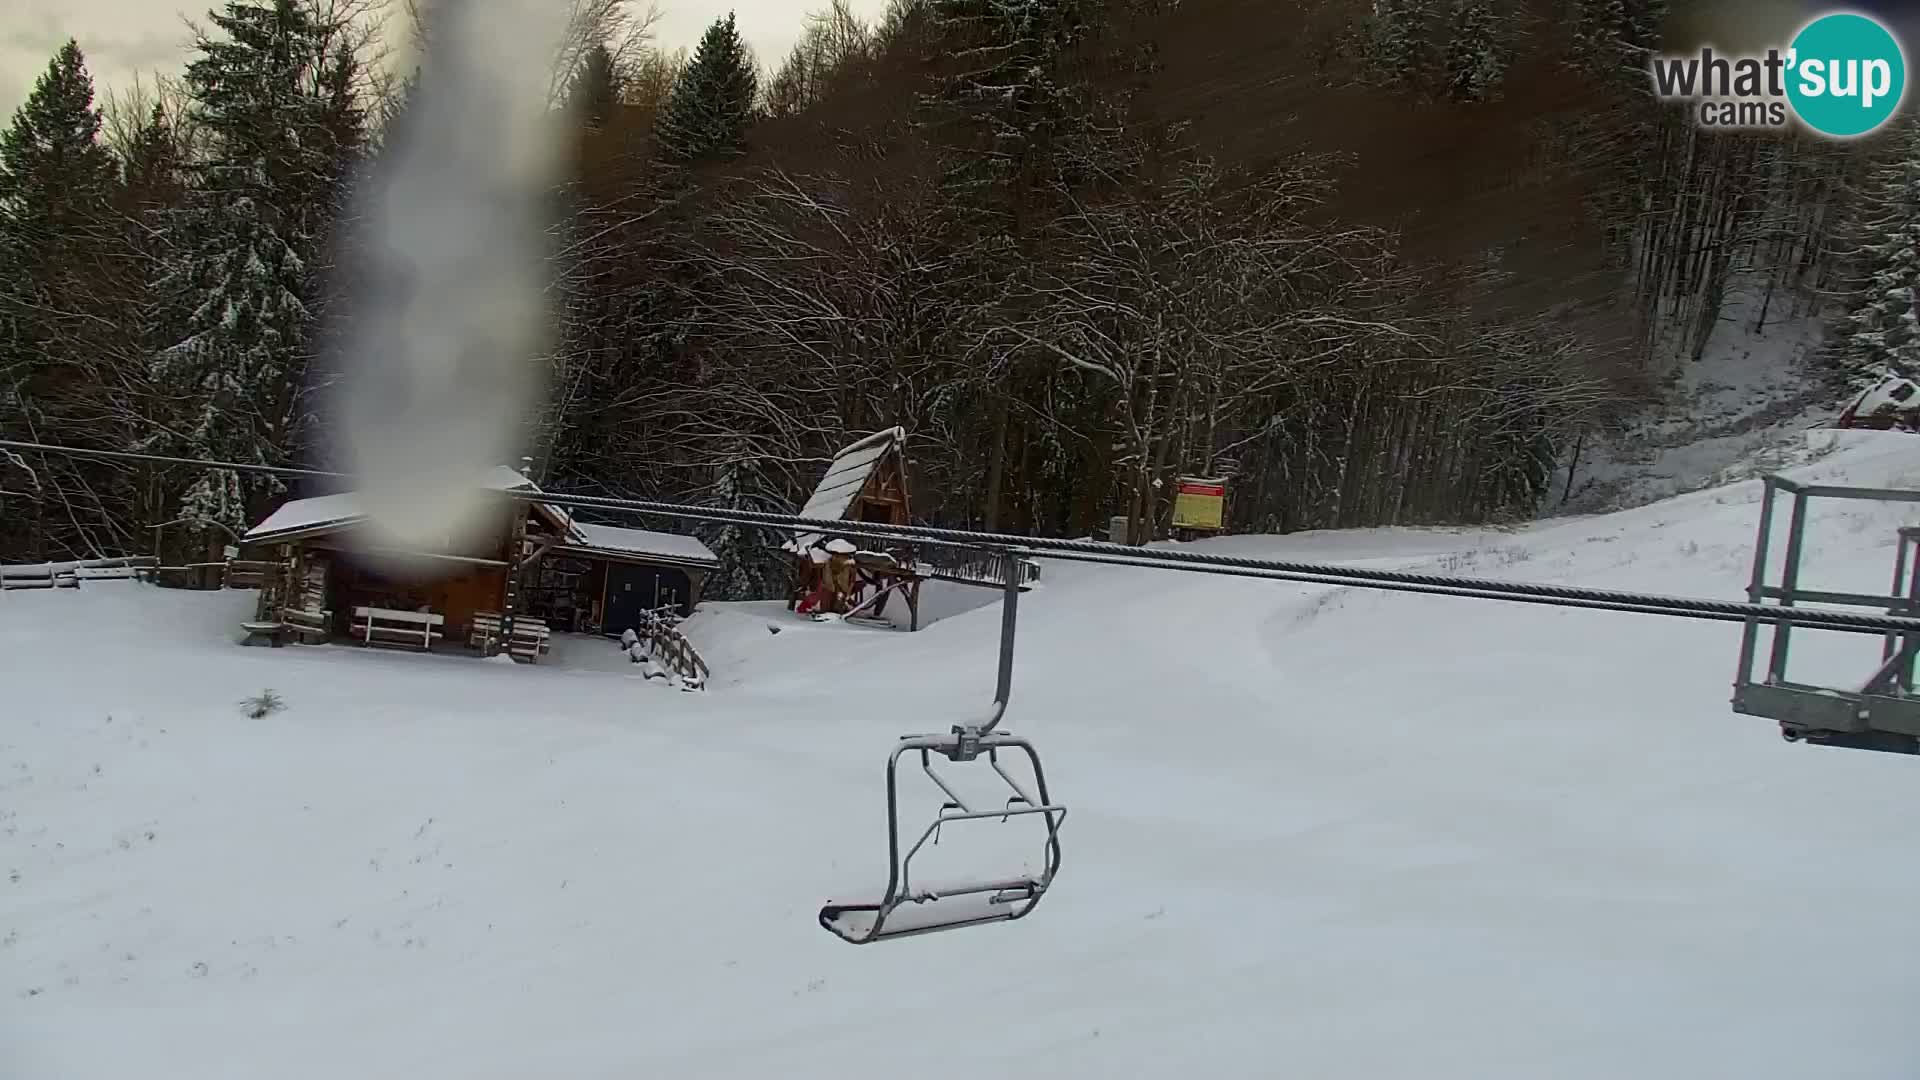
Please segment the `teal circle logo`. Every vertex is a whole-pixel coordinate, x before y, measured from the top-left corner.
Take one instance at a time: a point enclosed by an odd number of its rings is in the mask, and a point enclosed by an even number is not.
[[[1787,96],[1796,115],[1813,130],[1832,137],[1849,138],[1867,134],[1881,127],[1899,107],[1905,93],[1905,65],[1903,49],[1893,35],[1875,19],[1852,13],[1836,13],[1817,18],[1801,29],[1790,45]]]

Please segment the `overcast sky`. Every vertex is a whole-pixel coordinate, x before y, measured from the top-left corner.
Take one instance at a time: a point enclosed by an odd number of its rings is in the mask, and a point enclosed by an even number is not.
[[[136,71],[146,76],[157,70],[177,74],[187,62],[185,17],[203,18],[214,0],[180,4],[167,0],[0,0],[0,124],[9,119],[60,44],[69,37],[79,40],[101,98],[129,84]],[[692,47],[711,20],[735,10],[741,30],[765,67],[782,58],[801,32],[807,12],[826,7],[828,0],[660,0],[656,39],[663,48]],[[884,9],[886,0],[850,0],[854,9],[870,19]]]

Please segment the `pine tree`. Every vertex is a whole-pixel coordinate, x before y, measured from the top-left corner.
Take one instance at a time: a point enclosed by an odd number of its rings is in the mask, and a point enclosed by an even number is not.
[[[1374,0],[1369,29],[1371,63],[1377,77],[1388,84],[1420,86],[1428,74],[1431,47],[1428,40],[1432,18],[1432,0]]]
[[[709,578],[704,593],[715,600],[751,600],[771,598],[779,594],[780,568],[777,549],[768,542],[765,530],[728,523],[706,529],[705,541],[721,564]],[[716,467],[708,504],[720,509],[772,513],[788,512],[769,493],[761,464],[738,445],[726,460]]]
[[[175,205],[184,194],[183,160],[176,134],[163,105],[156,104],[125,150],[122,166],[122,203],[127,209],[135,211]]]
[[[196,456],[259,464],[283,463],[301,433],[316,269],[337,206],[343,165],[358,149],[363,119],[353,101],[350,53],[327,50],[328,31],[296,0],[231,0],[212,17],[221,35],[201,38],[187,76],[193,116],[210,137],[210,154],[191,166],[193,196],[171,224],[178,255],[163,270],[162,288],[183,328],[182,338],[158,352],[154,373],[188,403],[181,415],[169,417],[170,449]],[[238,531],[258,514],[277,484],[218,472],[197,477],[182,498],[181,515]]]
[[[962,152],[955,160],[960,169],[952,178],[964,190],[984,182],[1004,189],[988,198],[1004,202],[1007,185],[1025,188],[1052,169],[1061,143],[1087,127],[1087,92],[1070,67],[1075,51],[1093,30],[1089,0],[933,0],[932,17],[938,49],[963,52],[972,59],[961,71],[942,80],[937,94],[939,126],[958,129],[942,141]]]
[[[1567,12],[1569,64],[1605,84],[1616,86],[1644,84],[1647,59],[1658,47],[1668,8],[1667,0],[1572,0]]]
[[[1568,42],[1570,49],[1569,63],[1576,68],[1595,74],[1608,74],[1617,66],[1619,36],[1626,19],[1625,0],[1572,0],[1568,14]]]
[[[737,29],[733,13],[709,26],[687,67],[681,72],[654,126],[661,157],[666,161],[684,164],[706,159],[732,157],[742,152],[755,114],[758,75]]]
[[[969,277],[978,293],[961,301],[989,305],[1028,292],[1021,276],[1046,259],[1047,224],[1069,209],[1062,195],[1091,182],[1111,183],[1133,166],[1111,152],[1124,125],[1122,98],[1110,98],[1101,87],[1099,5],[1093,0],[930,0],[927,41],[936,56],[965,58],[935,84],[925,125],[944,156],[941,182],[949,204],[985,242],[975,246],[979,261]],[[1005,352],[992,366],[975,367],[973,391],[948,398],[959,411],[952,419],[987,446],[982,524],[996,529],[1013,507],[1011,479],[1020,462],[1012,454],[1024,437],[1016,401],[1037,389],[1012,374],[1017,359]]]
[[[115,265],[117,236],[112,203],[119,169],[100,139],[101,117],[81,49],[70,39],[56,54],[0,139],[0,436],[27,439],[50,437],[84,445],[117,439],[119,432],[97,418],[108,411],[97,400],[109,384],[115,317],[99,284]],[[71,518],[42,531],[39,512],[0,506],[0,559],[46,555],[49,548],[86,552],[94,543]],[[110,501],[116,493],[102,488],[110,472],[65,461],[41,467],[31,479],[41,499],[83,498],[86,502]]]
[[[1621,43],[1628,55],[1629,63],[1635,67],[1643,67],[1649,56],[1659,48],[1668,11],[1668,0],[1624,0],[1623,15],[1621,26]]]
[[[1845,256],[1852,269],[1847,312],[1837,323],[1829,354],[1842,376],[1856,383],[1876,380],[1887,373],[1920,379],[1920,304],[1916,304],[1916,286],[1920,286],[1920,122],[1908,118],[1895,133],[1854,199],[1853,214],[1857,246]]]
[[[620,101],[622,80],[612,55],[604,44],[597,43],[588,52],[570,89],[568,110],[590,129],[602,128]]]
[[[1505,48],[1499,38],[1499,20],[1490,0],[1454,0],[1449,22],[1451,31],[1446,50],[1445,65],[1449,94],[1458,101],[1481,101],[1493,97],[1506,68]]]

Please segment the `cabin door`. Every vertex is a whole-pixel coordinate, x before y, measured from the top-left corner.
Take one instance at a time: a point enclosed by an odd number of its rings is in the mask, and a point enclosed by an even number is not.
[[[685,573],[677,569],[613,564],[607,568],[606,610],[602,623],[603,633],[616,637],[629,628],[637,630],[641,611],[672,605],[683,614],[689,614],[690,584]]]

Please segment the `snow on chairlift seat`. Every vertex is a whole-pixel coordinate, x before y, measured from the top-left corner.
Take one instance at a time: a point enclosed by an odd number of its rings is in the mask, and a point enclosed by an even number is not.
[[[888,912],[875,941],[977,924],[1011,920],[1023,914],[1038,897],[1037,884],[1030,879],[1016,879],[996,883],[965,893],[949,895],[934,893],[936,898],[919,901],[904,898]],[[859,937],[869,935],[881,914],[876,905],[847,902],[845,907],[827,904],[829,910],[839,908],[832,915],[823,912],[822,920],[837,933]]]

